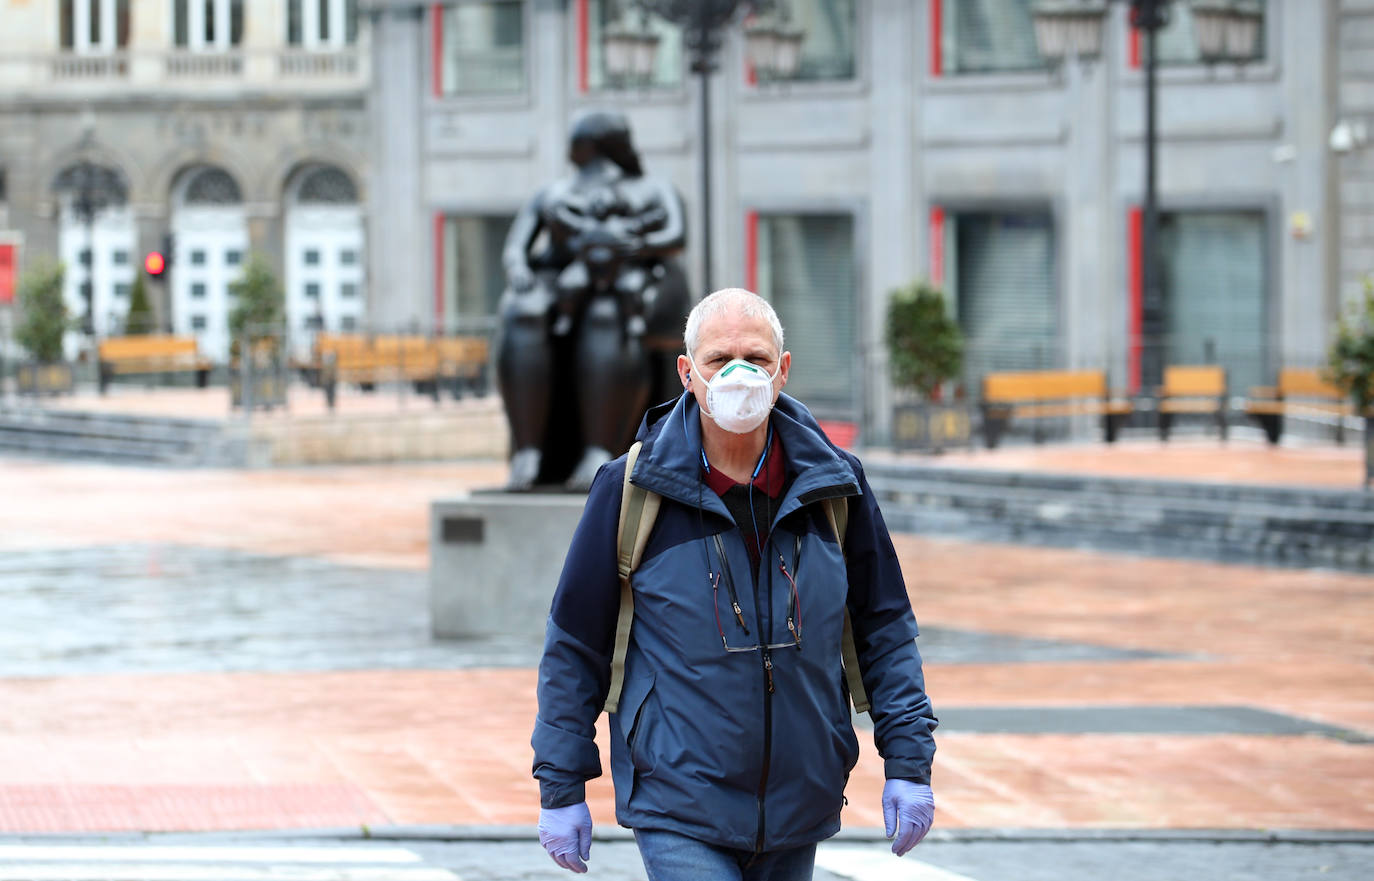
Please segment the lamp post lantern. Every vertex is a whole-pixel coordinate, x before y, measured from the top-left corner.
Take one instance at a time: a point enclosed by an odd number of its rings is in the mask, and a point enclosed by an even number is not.
[[[1173,0],[1119,0],[1129,4],[1129,23],[1144,34],[1145,124],[1145,171],[1142,213],[1142,306],[1141,375],[1143,384],[1156,384],[1162,379],[1163,361],[1164,308],[1158,252],[1157,165],[1157,36],[1168,24]],[[1042,56],[1052,63],[1060,63],[1071,54],[1088,61],[1100,55],[1107,0],[1033,0],[1031,7],[1037,46]],[[1254,57],[1263,14],[1260,0],[1177,0],[1188,4],[1193,16],[1200,55],[1206,62],[1229,61],[1241,63]]]
[[[623,19],[621,24],[608,29],[603,39],[607,73],[618,80],[647,82],[653,69],[659,38],[649,31],[647,17],[653,15],[681,27],[692,73],[698,74],[700,97],[700,176],[703,241],[703,291],[712,290],[712,244],[710,75],[717,69],[717,58],[727,28],[744,14],[755,17],[745,28],[746,54],[762,79],[784,79],[795,75],[800,61],[800,48],[805,33],[789,24],[783,0],[630,0],[630,5],[641,13],[637,27],[632,16]]]

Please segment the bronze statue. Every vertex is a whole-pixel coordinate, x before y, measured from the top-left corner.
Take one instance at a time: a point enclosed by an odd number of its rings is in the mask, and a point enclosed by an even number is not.
[[[540,190],[515,217],[502,254],[508,285],[502,299],[498,375],[512,438],[512,460],[507,490],[525,491],[544,484],[585,491],[601,465],[628,449],[648,402],[672,396],[675,357],[681,350],[681,330],[690,304],[684,274],[676,258],[685,244],[685,220],[681,199],[668,182],[643,173],[625,117],[614,112],[592,112],[573,124],[568,155],[576,171]]]

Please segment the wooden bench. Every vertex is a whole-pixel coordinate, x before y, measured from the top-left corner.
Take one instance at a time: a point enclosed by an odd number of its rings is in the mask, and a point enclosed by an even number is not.
[[[461,397],[463,386],[485,392],[489,343],[482,337],[433,338],[417,335],[388,335],[320,334],[316,337],[313,366],[330,408],[335,407],[338,382],[350,382],[370,391],[379,381],[408,382],[437,401],[441,387],[448,385],[455,397]]]
[[[183,372],[195,372],[197,387],[206,388],[211,361],[199,354],[195,337],[167,335],[136,335],[103,339],[98,343],[99,389],[103,395],[114,376],[121,375]]]
[[[1227,439],[1227,377],[1224,367],[1212,365],[1194,366],[1165,366],[1163,385],[1158,388],[1158,428],[1160,440],[1167,441],[1175,417],[1184,414],[1209,415],[1216,423],[1222,440]]]
[[[1041,371],[987,374],[982,380],[982,404],[984,441],[988,448],[994,448],[1012,419],[1037,420],[1087,414],[1101,416],[1105,440],[1110,443],[1116,441],[1120,426],[1133,410],[1129,401],[1112,396],[1108,391],[1105,370],[1049,370]],[[1039,442],[1044,439],[1037,428],[1035,439]]]
[[[1282,368],[1279,372],[1277,387],[1252,387],[1246,406],[1246,414],[1259,423],[1271,444],[1277,444],[1282,436],[1285,415],[1295,414],[1318,415],[1335,419],[1337,443],[1344,442],[1344,417],[1354,414],[1354,406],[1339,387],[1323,379],[1319,368]]]

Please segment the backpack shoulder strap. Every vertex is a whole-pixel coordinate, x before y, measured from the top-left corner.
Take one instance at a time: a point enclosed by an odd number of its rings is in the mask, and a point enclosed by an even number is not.
[[[844,609],[844,620],[842,644],[842,660],[846,680],[855,711],[861,713],[870,711],[870,705],[862,680],[850,613],[846,602]],[[842,553],[848,522],[848,499],[842,497],[823,500],[825,511]]]
[[[620,600],[611,665],[610,685],[605,705],[606,713],[617,712],[624,681],[624,668],[634,611],[631,577],[641,560],[661,502],[660,496],[630,482],[634,466],[642,446],[642,442],[635,442],[627,454],[617,536],[617,564],[620,587]]]

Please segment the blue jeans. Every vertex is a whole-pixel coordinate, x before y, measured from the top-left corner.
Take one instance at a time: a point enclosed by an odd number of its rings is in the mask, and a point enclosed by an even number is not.
[[[811,844],[789,849],[756,854],[751,850],[740,850],[712,845],[680,834],[666,831],[635,829],[634,834],[650,881],[812,881],[816,846]]]

